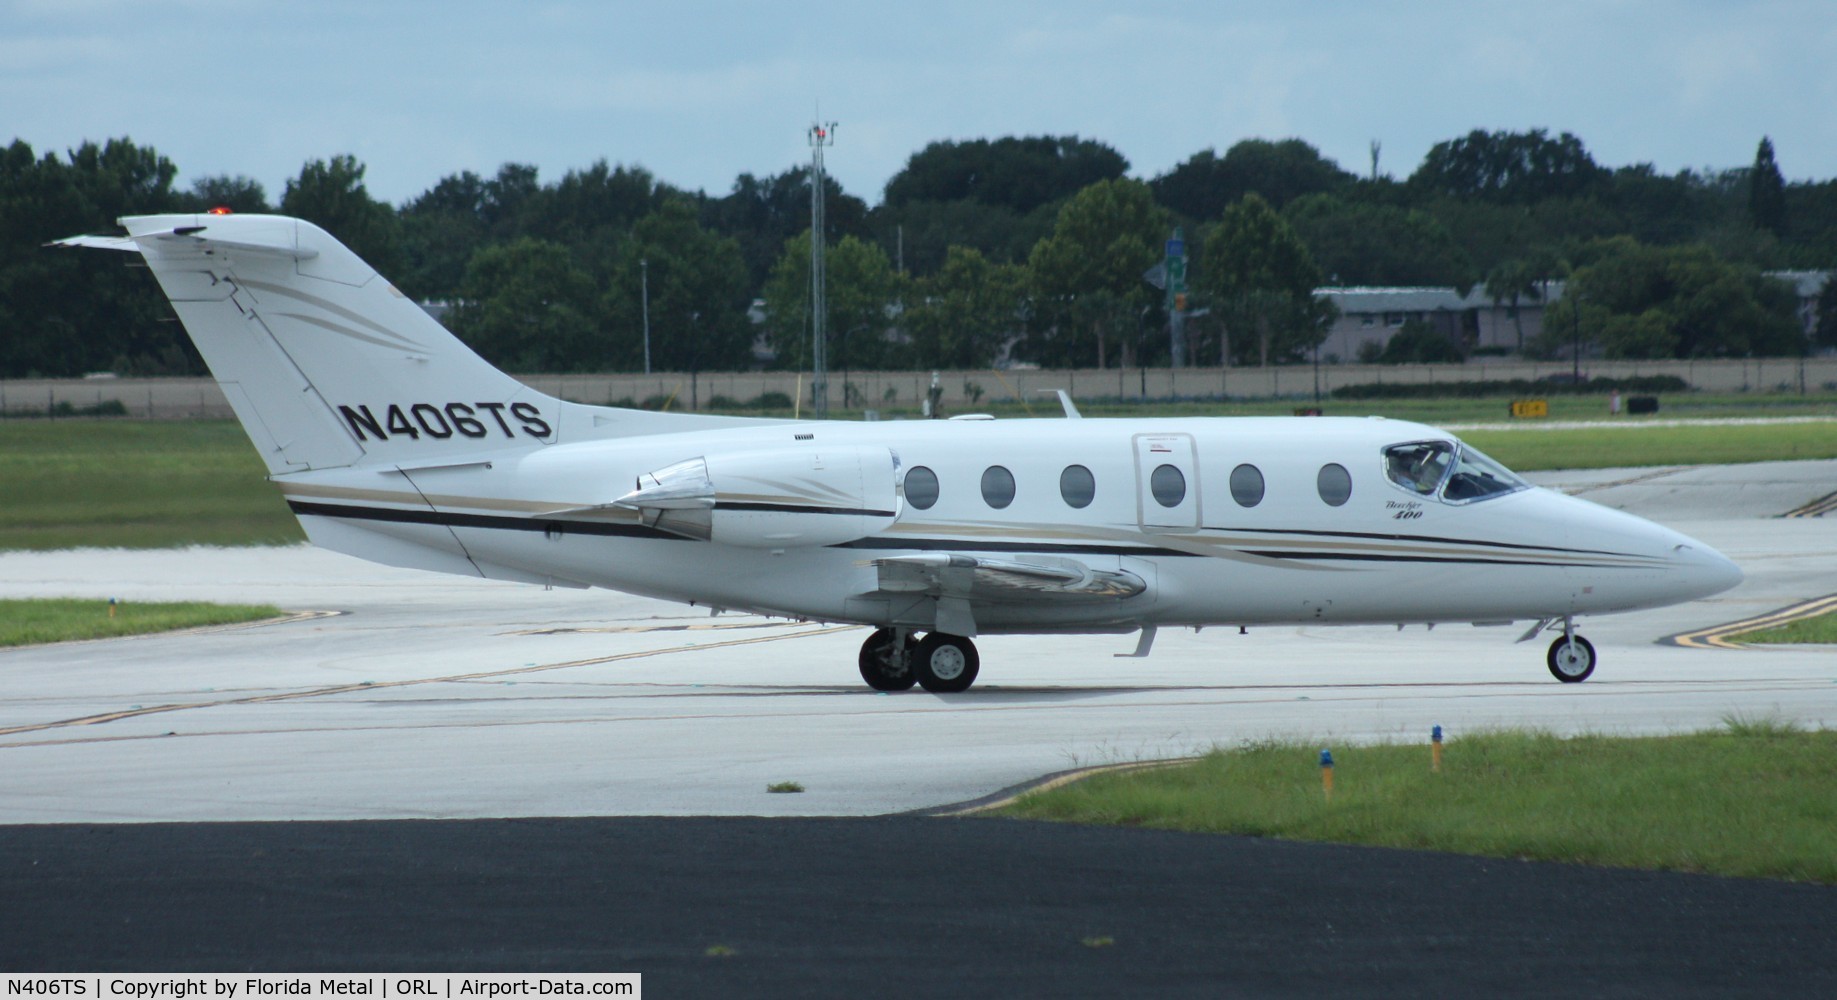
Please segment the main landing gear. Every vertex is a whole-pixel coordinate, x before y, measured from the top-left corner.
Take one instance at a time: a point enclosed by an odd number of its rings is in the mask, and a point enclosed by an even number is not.
[[[968,690],[979,673],[979,656],[971,639],[933,631],[917,640],[908,629],[880,628],[869,635],[862,645],[858,661],[861,675],[868,685],[878,691],[898,691],[910,689],[915,683],[931,693],[952,693]]]

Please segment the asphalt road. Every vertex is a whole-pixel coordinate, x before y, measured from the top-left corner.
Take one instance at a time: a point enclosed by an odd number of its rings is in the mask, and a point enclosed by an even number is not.
[[[10,971],[640,971],[650,997],[885,996],[1832,996],[1837,987],[1829,930],[1837,923],[1837,888],[1602,869],[1254,839],[997,820],[896,817],[857,819],[642,818],[417,822],[35,826],[0,827],[0,965]]]

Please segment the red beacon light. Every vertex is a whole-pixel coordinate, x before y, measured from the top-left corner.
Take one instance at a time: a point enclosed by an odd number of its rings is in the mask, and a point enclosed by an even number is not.
[[[207,214],[214,215],[231,215],[233,210],[226,206],[217,206],[208,210]]]

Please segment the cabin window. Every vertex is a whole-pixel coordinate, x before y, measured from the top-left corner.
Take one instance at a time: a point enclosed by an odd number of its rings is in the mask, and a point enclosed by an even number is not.
[[[930,509],[939,498],[939,483],[935,474],[928,467],[916,466],[908,471],[904,480],[904,490],[906,502],[916,509]]]
[[[1010,471],[1000,466],[991,466],[984,471],[981,478],[981,492],[986,503],[992,508],[1001,509],[1012,503],[1015,495],[1015,480]]]
[[[1349,500],[1352,489],[1351,477],[1344,467],[1334,462],[1321,467],[1317,477],[1317,490],[1322,501],[1331,506],[1337,507],[1343,505]]]
[[[1186,479],[1177,467],[1165,463],[1154,469],[1150,477],[1150,490],[1155,500],[1162,506],[1168,508],[1176,507],[1184,500],[1186,493]]]
[[[1248,464],[1239,464],[1231,473],[1229,482],[1230,490],[1233,498],[1240,506],[1248,508],[1257,506],[1264,497],[1265,483],[1262,474],[1255,466]]]
[[[1076,464],[1065,467],[1060,478],[1060,489],[1063,500],[1070,507],[1080,509],[1087,507],[1094,498],[1095,484],[1093,475],[1088,468]]]

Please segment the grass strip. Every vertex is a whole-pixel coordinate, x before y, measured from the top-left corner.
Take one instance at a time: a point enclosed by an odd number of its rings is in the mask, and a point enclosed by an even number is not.
[[[1722,425],[1709,424],[1645,427],[1635,430],[1612,427],[1535,431],[1472,431],[1461,434],[1461,438],[1517,471],[1680,465],[1737,464],[1764,461],[1824,459],[1837,458],[1837,431],[1828,423],[1806,424]]]
[[[154,548],[196,544],[225,545],[292,544],[305,538],[240,427],[234,421],[107,421],[7,421],[0,424],[0,451],[7,469],[0,476],[0,549],[45,550],[76,547]]]
[[[1837,611],[1792,622],[1785,625],[1732,635],[1727,638],[1734,642],[1757,644],[1837,644]]]
[[[121,602],[116,605],[112,617],[107,599],[0,599],[0,647],[125,636],[205,626],[248,622],[281,616],[282,612],[271,605],[223,605],[200,602]]]
[[[1575,737],[1518,731],[1488,732],[1447,742],[1442,772],[1432,773],[1429,744],[1335,747],[1335,784],[1330,800],[1323,792],[1318,743],[1272,741],[1211,753],[1191,765],[1104,775],[1026,796],[999,812],[1012,817],[1283,838],[1609,866],[1837,883],[1837,731],[1806,732],[1775,723],[1732,719],[1724,730],[1655,738]]]

